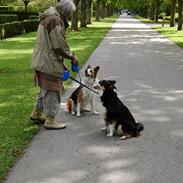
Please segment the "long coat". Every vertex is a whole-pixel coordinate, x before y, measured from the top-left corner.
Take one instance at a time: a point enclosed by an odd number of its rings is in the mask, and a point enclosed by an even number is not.
[[[55,77],[60,77],[63,72],[64,68],[63,58],[65,58],[72,59],[73,55],[73,54],[70,50],[70,48],[66,41],[65,29],[64,22],[62,18],[54,7],[51,7],[45,11],[40,18],[39,24],[37,32],[37,39],[35,48],[33,52],[32,59],[32,68],[37,71],[48,74]]]

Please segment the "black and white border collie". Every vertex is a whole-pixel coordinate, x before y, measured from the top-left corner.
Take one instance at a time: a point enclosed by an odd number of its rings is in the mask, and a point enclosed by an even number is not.
[[[112,80],[101,80],[103,81],[99,81],[99,83],[101,87],[101,91],[100,98],[102,103],[106,110],[105,116],[104,118],[106,125],[106,130],[107,130],[109,126],[109,132],[106,136],[113,136],[114,134],[115,129],[119,131],[118,127],[120,128],[122,134],[121,135],[120,139],[123,140],[128,139],[126,138],[136,137],[140,135],[140,133],[144,128],[143,124],[139,123],[136,122],[133,116],[128,108],[122,103],[118,97],[116,92],[115,91],[116,87],[115,86],[116,81]]]

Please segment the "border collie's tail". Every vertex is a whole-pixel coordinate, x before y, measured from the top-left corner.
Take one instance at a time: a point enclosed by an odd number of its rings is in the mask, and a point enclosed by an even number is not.
[[[136,123],[137,127],[137,131],[138,133],[144,130],[144,127],[142,123]]]
[[[73,99],[69,98],[66,103],[67,109],[70,114],[72,110],[73,105],[72,107],[72,100]]]

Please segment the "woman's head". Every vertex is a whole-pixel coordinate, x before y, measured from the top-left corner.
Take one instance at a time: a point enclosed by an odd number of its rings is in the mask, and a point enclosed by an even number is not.
[[[76,9],[76,7],[72,0],[60,0],[56,6],[56,8],[59,14],[65,18],[67,19],[72,16],[73,12],[74,13]]]

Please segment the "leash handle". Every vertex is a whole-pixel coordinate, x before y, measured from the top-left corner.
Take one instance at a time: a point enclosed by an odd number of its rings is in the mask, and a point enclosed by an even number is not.
[[[70,75],[70,79],[71,79],[76,82],[83,86],[84,87],[90,90],[96,94],[98,95],[100,94],[86,85],[77,80],[71,76]]]

